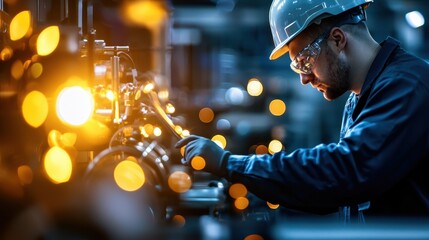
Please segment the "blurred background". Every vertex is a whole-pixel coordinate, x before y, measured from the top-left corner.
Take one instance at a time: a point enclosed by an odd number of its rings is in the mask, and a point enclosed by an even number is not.
[[[39,0],[0,0],[1,17],[0,62],[0,192],[0,230],[6,230],[6,236],[15,236],[20,225],[33,229],[34,234],[46,228],[53,216],[62,215],[78,202],[82,192],[76,193],[74,178],[78,178],[88,165],[112,140],[115,131],[127,120],[110,113],[103,124],[96,122],[79,128],[66,126],[55,115],[55,99],[63,86],[78,82],[93,88],[105,101],[107,94],[102,95],[108,78],[114,91],[116,77],[118,93],[136,87],[124,84],[129,80],[134,83],[139,79],[151,78],[157,85],[158,97],[168,106],[174,106],[174,111],[168,112],[175,124],[183,126],[187,134],[197,134],[220,141],[224,148],[237,154],[272,153],[284,150],[289,152],[300,147],[312,147],[320,143],[329,143],[338,141],[342,111],[347,95],[331,102],[326,101],[320,93],[309,86],[302,86],[297,75],[289,68],[290,59],[286,56],[276,61],[268,60],[273,44],[267,15],[272,1],[264,0]],[[424,59],[429,59],[429,28],[425,20],[429,18],[429,7],[425,0],[375,0],[367,10],[367,23],[374,38],[381,43],[389,35],[401,41],[402,47]],[[58,180],[46,168],[48,150],[59,146],[66,150],[71,161],[67,180]],[[173,148],[176,138],[165,137],[159,141],[170,159],[181,159],[178,150]],[[107,105],[119,114],[123,109],[113,105],[117,103],[129,108],[128,98],[123,102],[112,100]],[[72,215],[80,227],[87,227],[85,216]],[[122,63],[115,66],[113,56],[126,56]],[[61,232],[50,231],[48,237],[63,236]],[[140,215],[126,221],[142,221]],[[116,207],[115,203],[105,204],[110,210]],[[108,234],[99,225],[98,234]],[[192,212],[193,215],[206,215],[206,212]],[[80,105],[76,110],[79,114],[84,110]],[[73,98],[76,103],[81,98]]]

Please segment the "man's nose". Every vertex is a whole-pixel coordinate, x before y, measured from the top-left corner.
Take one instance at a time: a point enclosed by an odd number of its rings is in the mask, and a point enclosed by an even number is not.
[[[314,75],[312,74],[300,74],[300,79],[302,84],[305,85],[309,83],[314,79]]]

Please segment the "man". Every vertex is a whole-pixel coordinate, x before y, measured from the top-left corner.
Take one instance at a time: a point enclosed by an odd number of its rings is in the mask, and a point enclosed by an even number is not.
[[[284,0],[273,0],[270,11],[270,24],[276,46],[270,57],[273,61],[288,52],[291,59],[291,68],[300,75],[302,84],[310,84],[322,93],[327,100],[336,99],[347,91],[351,92],[345,106],[339,143],[319,144],[315,148],[299,149],[290,153],[280,152],[270,155],[234,155],[220,148],[210,140],[199,136],[190,136],[178,142],[177,147],[185,146],[184,161],[188,163],[196,156],[202,156],[206,162],[205,170],[234,182],[241,182],[252,192],[263,199],[290,208],[313,213],[324,214],[339,212],[346,222],[350,215],[361,216],[361,211],[365,209],[365,214],[377,216],[429,216],[429,67],[426,62],[404,51],[396,40],[389,38],[379,44],[371,36],[365,23],[365,9],[372,0],[316,1]]]

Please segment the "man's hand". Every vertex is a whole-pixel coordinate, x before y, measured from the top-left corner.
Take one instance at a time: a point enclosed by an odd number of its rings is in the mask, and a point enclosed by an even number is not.
[[[230,155],[230,152],[224,150],[220,147],[214,142],[209,139],[194,135],[192,135],[178,141],[175,146],[176,148],[180,148],[186,145],[184,155],[183,164],[189,165],[195,157],[199,156],[203,158],[205,162],[205,166],[202,170],[212,173],[219,176],[223,177],[227,176],[226,164]]]

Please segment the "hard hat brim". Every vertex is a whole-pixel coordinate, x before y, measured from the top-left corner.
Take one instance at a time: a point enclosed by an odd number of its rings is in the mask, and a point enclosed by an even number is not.
[[[279,45],[274,49],[270,55],[269,59],[271,60],[275,60],[277,59],[289,51],[289,49],[287,45],[285,44],[281,44]]]

